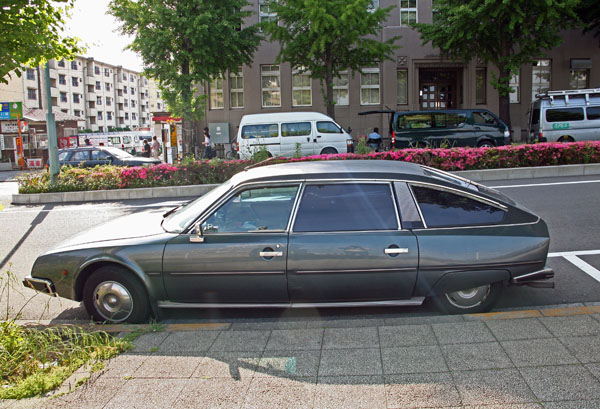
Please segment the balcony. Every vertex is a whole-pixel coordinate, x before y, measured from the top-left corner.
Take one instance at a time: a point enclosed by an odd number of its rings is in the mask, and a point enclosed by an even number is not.
[[[97,115],[97,109],[95,108],[88,108],[87,112],[87,116],[90,117],[94,117],[94,119]]]
[[[58,79],[58,74],[57,70],[53,69],[50,69],[49,71],[49,75],[50,79],[54,79],[54,80]]]
[[[53,87],[51,87],[50,90],[51,97],[56,98],[59,96],[59,90],[57,88]]]
[[[90,91],[89,88],[85,93],[85,99],[89,101],[94,100],[95,102],[96,98],[96,94],[94,90]]]

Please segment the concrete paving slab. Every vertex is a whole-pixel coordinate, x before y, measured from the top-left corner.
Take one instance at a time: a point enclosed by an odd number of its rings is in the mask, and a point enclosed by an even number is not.
[[[530,340],[504,341],[500,343],[503,348],[514,364],[518,367],[549,365],[555,365],[574,364],[579,362],[575,356],[568,351],[558,339],[550,338],[552,339],[539,339],[534,341]]]
[[[192,331],[190,332],[171,332],[160,345],[158,351],[161,353],[172,353],[195,352],[207,352],[221,333],[217,331]]]
[[[583,315],[579,316],[569,316],[547,317],[539,318],[540,322],[556,337],[583,336],[600,335],[600,323],[588,315]]]
[[[308,378],[296,380],[283,379],[279,378],[254,378],[251,383],[244,402],[241,408],[248,409],[262,409],[283,408],[292,409],[296,408],[301,409],[309,408],[313,407],[316,378]]]
[[[238,322],[232,323],[231,328],[232,331],[238,331],[259,330],[269,330],[273,329],[275,324],[272,320],[268,322]]]
[[[495,342],[488,343],[466,344],[441,345],[442,352],[446,360],[448,366],[452,371],[469,370],[494,369],[511,368],[513,365],[508,357],[501,347],[499,343]]]
[[[107,409],[118,408],[129,408],[133,409],[142,408],[172,408],[174,402],[187,382],[185,379],[131,379],[126,381],[122,388],[112,395],[114,397],[103,407]]]
[[[128,353],[139,353],[146,354],[157,349],[170,334],[169,332],[157,332],[151,333],[144,334],[138,337],[135,341],[134,346]]]
[[[560,338],[560,340],[565,347],[582,363],[593,363],[600,362],[600,336],[585,336],[583,337],[568,337]]]
[[[593,376],[581,365],[565,365],[563,366],[555,366],[537,367],[519,368],[521,374],[539,400],[544,401],[579,400],[583,398],[590,400],[593,399],[600,399],[600,382]]]
[[[204,360],[203,354],[193,355],[187,352],[179,354],[171,352],[167,355],[157,354],[150,355],[134,373],[133,378],[158,378],[162,379],[175,378],[189,378],[194,374],[196,370]]]
[[[468,405],[500,405],[512,403],[535,403],[537,399],[517,370],[511,368],[509,369],[483,370],[457,372],[453,374],[454,381],[462,399],[463,404]]]
[[[123,388],[127,381],[125,379],[107,378],[102,376],[93,379],[76,389],[74,392],[60,396],[50,400],[39,402],[35,405],[27,406],[29,408],[72,408],[76,409],[81,408],[97,409],[104,408],[107,403],[111,400],[113,396]],[[29,402],[30,404],[35,402]]]
[[[319,350],[322,348],[324,329],[293,329],[291,330],[273,330],[266,346],[265,350]]]
[[[315,394],[314,407],[322,409],[370,409],[387,408],[386,401],[384,379],[382,376],[341,376],[337,377],[320,377],[315,388],[316,392]]]
[[[465,322],[463,316],[459,315],[436,315],[432,316],[410,317],[405,317],[385,318],[385,326],[415,325],[430,324],[440,323],[444,323]]]
[[[138,354],[123,354],[115,357],[106,362],[103,376],[109,378],[118,378],[123,379],[126,377],[131,377],[148,358],[148,355]]]
[[[386,375],[393,374],[436,372],[445,372],[449,371],[439,346],[435,345],[433,346],[413,346],[407,347],[385,348],[381,350],[383,365],[383,370]]]
[[[600,364],[598,363],[594,363],[592,364],[585,364],[584,367],[593,375],[600,381]]]
[[[370,327],[376,327],[384,325],[384,319],[359,319],[335,320],[316,320],[307,322],[307,328],[347,328]]]
[[[187,381],[174,403],[173,407],[180,409],[196,409],[200,407],[204,409],[221,409],[240,408],[243,403],[250,385],[251,379],[238,380],[225,378],[199,379],[194,378]]]
[[[280,351],[270,351],[266,350],[263,354],[260,360],[254,375],[255,377],[276,376],[287,378],[297,378],[316,377],[318,373],[321,351],[300,351],[296,350]]]
[[[247,380],[252,379],[257,371],[260,360],[262,356],[262,352],[253,351],[255,352],[208,352],[205,357],[192,375],[193,378],[224,378],[236,380]]]
[[[378,328],[379,336],[379,341],[382,348],[409,346],[417,346],[436,345],[437,341],[430,325],[404,325],[402,326],[386,326]]]
[[[549,338],[553,336],[536,318],[527,318],[525,319],[497,320],[486,321],[486,324],[498,341],[511,340],[534,339]]]
[[[379,348],[379,342],[378,331],[376,327],[366,327],[364,328],[329,328],[325,329],[323,340],[323,349],[329,349],[358,348]]]
[[[263,351],[270,335],[270,331],[226,331],[220,333],[217,339],[215,340],[210,349],[211,352],[220,351]]]
[[[496,340],[484,322],[463,322],[461,323],[453,323],[433,324],[432,327],[439,344],[457,344],[468,343],[489,342]]]
[[[544,409],[596,409],[600,408],[600,400],[592,400],[586,401],[579,400],[575,401],[550,402],[543,402]]]
[[[361,349],[342,349],[322,350],[321,359],[319,369],[319,376],[360,375],[382,375],[382,362],[379,348]]]
[[[387,404],[388,408],[431,408],[461,406],[461,399],[449,373],[443,373],[412,374],[402,375],[391,375],[385,377],[385,387]]]

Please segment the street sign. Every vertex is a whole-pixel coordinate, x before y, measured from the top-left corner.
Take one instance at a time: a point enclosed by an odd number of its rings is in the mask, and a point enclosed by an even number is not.
[[[0,120],[4,120],[15,119],[22,117],[22,102],[0,102]]]

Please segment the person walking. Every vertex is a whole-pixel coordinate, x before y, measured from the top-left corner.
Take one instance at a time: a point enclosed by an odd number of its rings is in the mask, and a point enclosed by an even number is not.
[[[145,157],[149,158],[151,155],[151,151],[152,149],[149,143],[148,144],[148,140],[145,139],[143,143],[142,156]]]
[[[381,144],[381,135],[379,134],[379,130],[376,126],[373,130],[373,132],[368,135],[368,144],[373,150],[377,151],[379,148]]]
[[[203,156],[204,159],[210,159],[214,156],[211,145],[211,138],[209,132],[209,130],[206,126],[203,130],[204,141],[203,144],[205,148]]]
[[[152,155],[155,159],[159,159],[160,153],[160,144],[158,141],[156,136],[153,136],[152,151]]]

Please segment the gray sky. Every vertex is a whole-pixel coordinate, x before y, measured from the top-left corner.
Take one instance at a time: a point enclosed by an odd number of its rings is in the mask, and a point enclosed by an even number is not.
[[[108,7],[109,0],[76,0],[74,7],[71,11],[71,18],[66,20],[65,29],[65,34],[79,38],[83,44],[87,44],[87,52],[85,56],[92,57],[96,60],[114,65],[121,65],[125,68],[138,71],[142,71],[142,60],[138,55],[128,50],[123,52],[124,47],[130,43],[131,39],[123,36],[115,31],[119,25],[114,17],[106,14]]]

